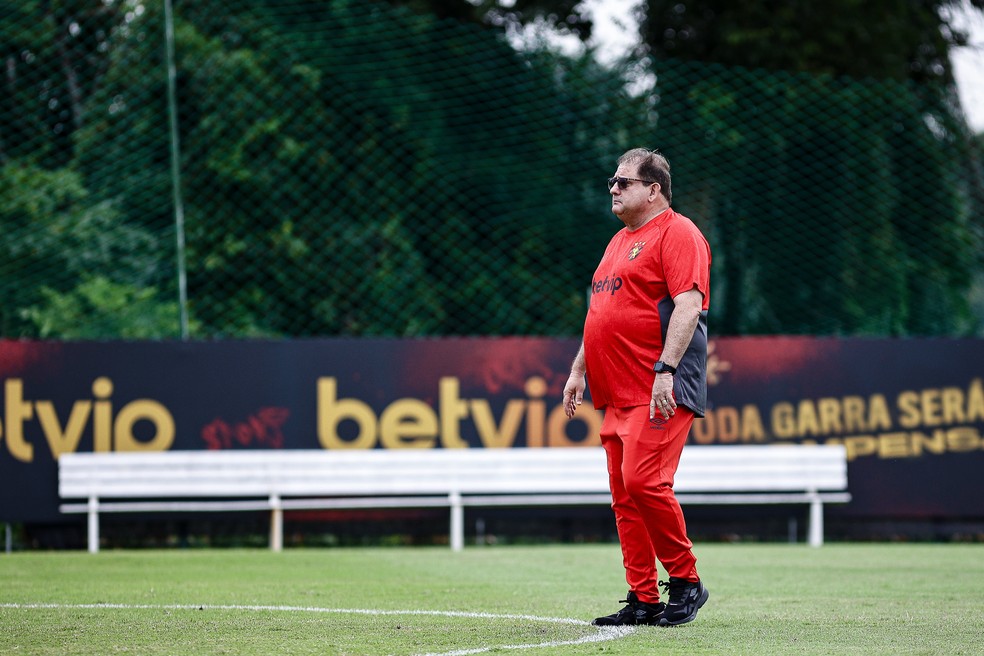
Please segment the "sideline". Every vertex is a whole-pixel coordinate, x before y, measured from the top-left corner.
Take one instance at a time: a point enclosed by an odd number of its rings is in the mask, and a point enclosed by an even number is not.
[[[414,610],[347,609],[295,606],[253,605],[232,605],[128,604],[102,603],[88,604],[34,603],[0,603],[0,608],[17,609],[92,609],[147,610],[226,610],[264,612],[296,612],[398,616],[403,615],[436,616],[509,620],[521,620],[583,626],[591,626],[589,622],[571,618],[559,618],[517,614],[497,614],[481,612]],[[636,627],[597,627],[597,633],[574,640],[510,645],[497,645],[436,653],[430,652],[416,656],[466,656],[498,650],[521,650],[567,646],[604,642],[619,639],[634,633]]]

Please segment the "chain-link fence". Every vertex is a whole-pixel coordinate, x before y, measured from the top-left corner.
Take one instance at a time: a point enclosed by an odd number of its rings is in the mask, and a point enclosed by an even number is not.
[[[0,9],[0,230],[0,336],[58,338],[125,338],[377,335],[579,335],[593,268],[619,222],[610,214],[605,181],[623,150],[640,145],[660,148],[673,164],[673,206],[702,226],[714,248],[711,330],[718,335],[765,333],[868,334],[979,334],[984,321],[981,159],[947,90],[889,82],[814,77],[674,61],[628,61],[603,67],[588,55],[568,57],[543,48],[518,51],[498,32],[364,1],[246,0],[18,0]]]

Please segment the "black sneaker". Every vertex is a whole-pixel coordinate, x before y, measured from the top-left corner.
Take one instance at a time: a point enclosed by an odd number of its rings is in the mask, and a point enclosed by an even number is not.
[[[621,610],[613,614],[597,618],[591,622],[592,625],[599,626],[655,625],[659,622],[667,605],[661,602],[654,604],[640,601],[634,592],[629,591],[626,599],[621,601],[629,604]]]
[[[669,582],[659,582],[664,588],[668,590],[669,600],[659,622],[660,626],[674,626],[687,623],[695,619],[698,611],[706,602],[709,596],[708,591],[699,580],[695,582],[670,576]]]

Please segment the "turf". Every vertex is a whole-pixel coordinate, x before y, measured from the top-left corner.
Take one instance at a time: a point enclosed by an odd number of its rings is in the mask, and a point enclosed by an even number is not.
[[[278,554],[263,550],[201,550],[14,553],[0,557],[0,654],[92,654],[381,655],[511,653],[528,655],[743,654],[981,654],[984,650],[984,544],[830,544],[818,549],[797,545],[699,545],[699,568],[712,596],[693,624],[668,629],[642,627],[620,636],[587,625],[587,619],[619,609],[625,589],[616,545],[471,547],[458,554],[443,548],[392,548],[289,550]]]

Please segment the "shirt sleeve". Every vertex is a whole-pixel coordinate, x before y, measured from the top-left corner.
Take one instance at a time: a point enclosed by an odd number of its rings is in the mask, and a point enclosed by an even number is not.
[[[661,261],[668,290],[671,297],[695,288],[703,294],[702,309],[706,311],[709,307],[709,286],[710,250],[707,242],[696,226],[688,221],[681,221],[670,227],[665,233],[661,246]]]

